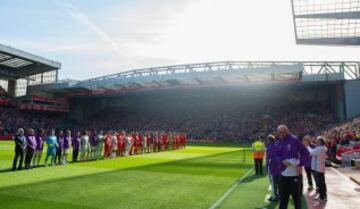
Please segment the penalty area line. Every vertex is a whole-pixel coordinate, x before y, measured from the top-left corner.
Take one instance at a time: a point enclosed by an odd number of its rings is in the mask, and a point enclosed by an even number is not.
[[[248,177],[252,172],[254,169],[253,167],[247,171],[247,173],[238,180],[236,182],[232,187],[223,194],[223,196],[222,196],[213,204],[208,208],[210,209],[215,209],[220,206],[220,205],[224,200],[227,197],[242,183],[244,179]]]

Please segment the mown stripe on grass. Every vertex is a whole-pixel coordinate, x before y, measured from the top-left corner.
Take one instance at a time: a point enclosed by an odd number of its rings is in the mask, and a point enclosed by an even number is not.
[[[219,206],[224,200],[226,198],[239,186],[244,179],[252,173],[253,169],[254,168],[250,168],[245,175],[240,178],[232,187],[223,194],[223,196],[222,196],[212,205],[211,205],[209,209],[214,209],[218,207],[219,207]]]

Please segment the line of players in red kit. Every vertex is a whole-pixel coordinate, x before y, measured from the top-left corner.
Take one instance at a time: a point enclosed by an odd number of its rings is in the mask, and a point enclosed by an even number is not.
[[[103,139],[104,143],[104,157],[106,158],[120,156],[124,156],[140,154],[170,150],[175,150],[185,148],[187,137],[185,133],[163,132],[159,133],[157,132],[153,133],[149,132],[143,134],[138,132],[127,133],[124,131],[116,132],[112,131],[108,131],[108,133],[104,135]]]

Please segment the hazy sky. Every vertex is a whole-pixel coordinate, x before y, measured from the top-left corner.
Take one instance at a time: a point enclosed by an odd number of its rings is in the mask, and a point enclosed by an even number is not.
[[[360,53],[360,47],[300,46],[295,43],[290,0],[133,0],[0,0],[0,43],[20,49],[61,62],[60,78],[84,79],[137,68],[197,62],[236,60],[242,61],[251,60],[358,60]]]

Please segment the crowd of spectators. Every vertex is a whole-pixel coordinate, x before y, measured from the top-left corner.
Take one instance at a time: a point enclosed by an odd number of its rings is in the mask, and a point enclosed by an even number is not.
[[[330,159],[334,162],[340,162],[342,159],[342,154],[350,151],[359,150],[360,152],[360,117],[352,119],[333,126],[322,132],[321,134],[326,137],[327,141],[328,151],[328,155]]]
[[[65,124],[64,123],[64,116],[58,115],[54,115],[46,113],[39,113],[23,112],[13,107],[4,107],[0,106],[0,136],[14,135],[14,134],[18,128],[34,128],[38,129],[42,128],[48,130],[52,128],[64,128]]]
[[[279,124],[287,124],[291,131],[300,137],[307,134],[318,135],[321,130],[325,130],[332,124],[337,122],[336,116],[330,107],[318,103],[289,100],[284,96],[275,99],[273,95],[265,96],[243,95],[235,92],[227,95],[225,93],[209,94],[202,92],[198,93],[164,94],[159,96],[150,94],[134,97],[129,96],[116,100],[120,104],[109,104],[90,114],[79,121],[70,123],[64,116],[35,113],[22,112],[14,108],[0,107],[0,135],[12,135],[17,128],[21,127],[26,128],[31,127],[48,129],[52,128],[61,129],[68,129],[72,131],[83,130],[106,130],[147,131],[159,131],[184,132],[188,134],[189,139],[196,140],[236,141],[245,142],[259,137],[264,138],[270,133],[274,132]]]
[[[282,107],[275,109],[250,108],[246,109],[228,108],[220,108],[215,111],[204,108],[181,109],[171,108],[165,108],[160,111],[151,108],[137,112],[136,110],[131,114],[125,114],[115,109],[108,109],[92,116],[78,124],[78,129],[82,129],[87,127],[91,129],[101,129],[106,130],[112,127],[120,127],[128,131],[137,130],[160,130],[167,131],[184,132],[188,133],[189,138],[195,140],[212,140],[247,141],[259,137],[263,138],[268,134],[274,132],[279,124],[288,124],[291,131],[301,137],[307,134],[318,134],[320,130],[324,130],[328,125],[336,122],[336,118],[332,112],[318,108],[312,109],[297,107]]]

